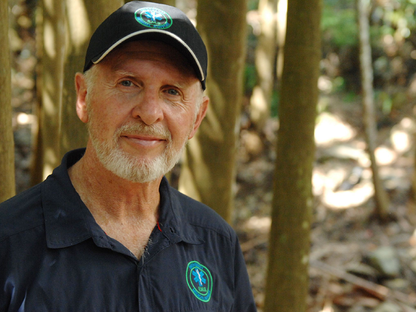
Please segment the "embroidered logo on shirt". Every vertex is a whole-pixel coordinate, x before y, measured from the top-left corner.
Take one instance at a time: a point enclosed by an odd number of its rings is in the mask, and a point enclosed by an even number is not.
[[[170,15],[164,11],[157,8],[149,7],[145,7],[147,8],[142,8],[138,9],[135,13],[135,18],[137,22],[144,26],[149,28],[162,29],[166,29],[172,26],[172,19]]]
[[[209,302],[210,298],[211,300],[213,282],[212,281],[212,277],[209,269],[205,266],[196,261],[192,261],[188,263],[186,271],[186,280],[189,288],[196,298],[204,302]]]

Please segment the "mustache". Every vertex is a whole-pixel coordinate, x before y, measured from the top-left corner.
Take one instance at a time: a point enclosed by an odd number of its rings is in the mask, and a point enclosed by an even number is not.
[[[128,134],[131,135],[144,135],[155,136],[170,141],[171,139],[171,132],[161,125],[147,125],[141,122],[137,122],[139,123],[130,124],[126,124],[118,128],[117,133],[116,132],[117,137]]]

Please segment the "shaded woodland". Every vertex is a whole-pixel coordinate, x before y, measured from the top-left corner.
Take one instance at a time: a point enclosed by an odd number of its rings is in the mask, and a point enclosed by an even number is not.
[[[228,101],[242,102],[230,108],[229,116],[236,114],[235,124],[226,118],[218,122],[238,131],[226,139],[232,141],[232,169],[226,174],[234,181],[228,188],[231,199],[226,199],[227,218],[239,235],[259,311],[361,312],[368,311],[387,312],[416,311],[416,204],[414,200],[414,154],[416,83],[416,2],[412,0],[391,0],[367,2],[372,81],[373,118],[375,134],[373,145],[374,159],[369,152],[363,85],[360,70],[360,44],[357,2],[336,0],[314,1],[294,1],[299,11],[310,11],[322,4],[319,14],[320,36],[316,76],[317,94],[304,94],[305,109],[289,106],[300,92],[285,94],[282,81],[283,49],[281,15],[286,12],[282,1],[233,1],[233,7],[241,7],[240,16],[232,18],[245,37],[238,43],[245,48],[234,52],[233,59],[242,59],[242,68],[227,79],[236,78],[238,94]],[[40,68],[39,63],[39,0],[9,0],[11,67],[11,101],[13,110],[12,125],[14,136],[16,192],[21,192],[33,184],[37,140],[35,131],[40,126],[38,109]],[[280,205],[278,200],[286,196],[303,198],[289,192],[291,172],[289,165],[275,166],[296,142],[311,160],[310,173],[310,211],[305,238],[309,255],[305,255],[305,272],[298,272],[307,283],[306,293],[292,285],[300,296],[292,301],[305,302],[303,307],[288,306],[278,309],[265,305],[269,263],[275,261],[282,272],[287,270],[282,261],[291,259],[281,245],[277,247],[282,259],[268,259],[271,242],[278,241],[279,234],[271,234],[273,207]],[[305,115],[316,122],[305,136],[292,136],[286,143],[278,138],[283,119],[306,123]],[[383,218],[378,214],[372,163],[377,165],[377,171],[388,206]],[[194,172],[185,159],[173,171],[170,178],[173,184],[181,190],[181,179]],[[203,6],[196,8],[196,1],[176,0],[177,5],[195,20]],[[310,46],[305,41],[303,46],[294,40],[292,53],[299,52],[298,59],[309,57],[303,49]],[[299,203],[300,211],[293,207],[281,207],[280,211],[292,211],[295,222],[307,213]],[[224,93],[220,97],[221,78],[215,86],[208,87],[210,98],[231,96]],[[259,56],[266,64],[268,75],[260,73]],[[267,105],[254,103],[257,95],[266,100]],[[305,75],[303,84],[314,82],[312,75]],[[257,50],[261,42],[266,42],[266,52]],[[277,279],[271,287],[277,289],[284,284]],[[286,70],[297,69],[296,58]],[[294,161],[293,172],[299,172],[301,166]],[[204,39],[214,41],[202,28]],[[313,138],[314,147],[307,147],[307,140]],[[215,6],[214,2],[200,1],[200,4]],[[289,132],[296,133],[297,128],[286,127]],[[47,133],[57,140],[56,133]],[[220,144],[216,153],[223,152]],[[273,28],[271,35],[264,31]],[[227,45],[220,42],[218,49]],[[70,96],[60,100],[71,101]],[[313,6],[306,10],[305,3]],[[276,176],[283,178],[276,183]]]

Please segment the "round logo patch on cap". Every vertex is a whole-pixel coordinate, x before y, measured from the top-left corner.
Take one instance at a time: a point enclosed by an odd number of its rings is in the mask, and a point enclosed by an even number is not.
[[[142,8],[138,9],[135,13],[135,18],[137,22],[144,26],[149,28],[160,29],[166,29],[172,26],[172,19],[170,15],[164,11],[157,8],[151,7]]]
[[[213,282],[211,274],[208,268],[196,261],[192,261],[188,263],[186,271],[186,279],[188,286],[191,291],[195,296],[195,297],[201,301],[206,302],[210,301],[212,293]]]

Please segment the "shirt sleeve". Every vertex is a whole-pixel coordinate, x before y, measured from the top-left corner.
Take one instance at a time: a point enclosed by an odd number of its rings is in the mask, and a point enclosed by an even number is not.
[[[236,237],[235,244],[235,251],[234,270],[235,288],[233,312],[256,312],[257,310],[253,295],[251,286],[248,275],[247,269],[239,243],[238,239]]]

